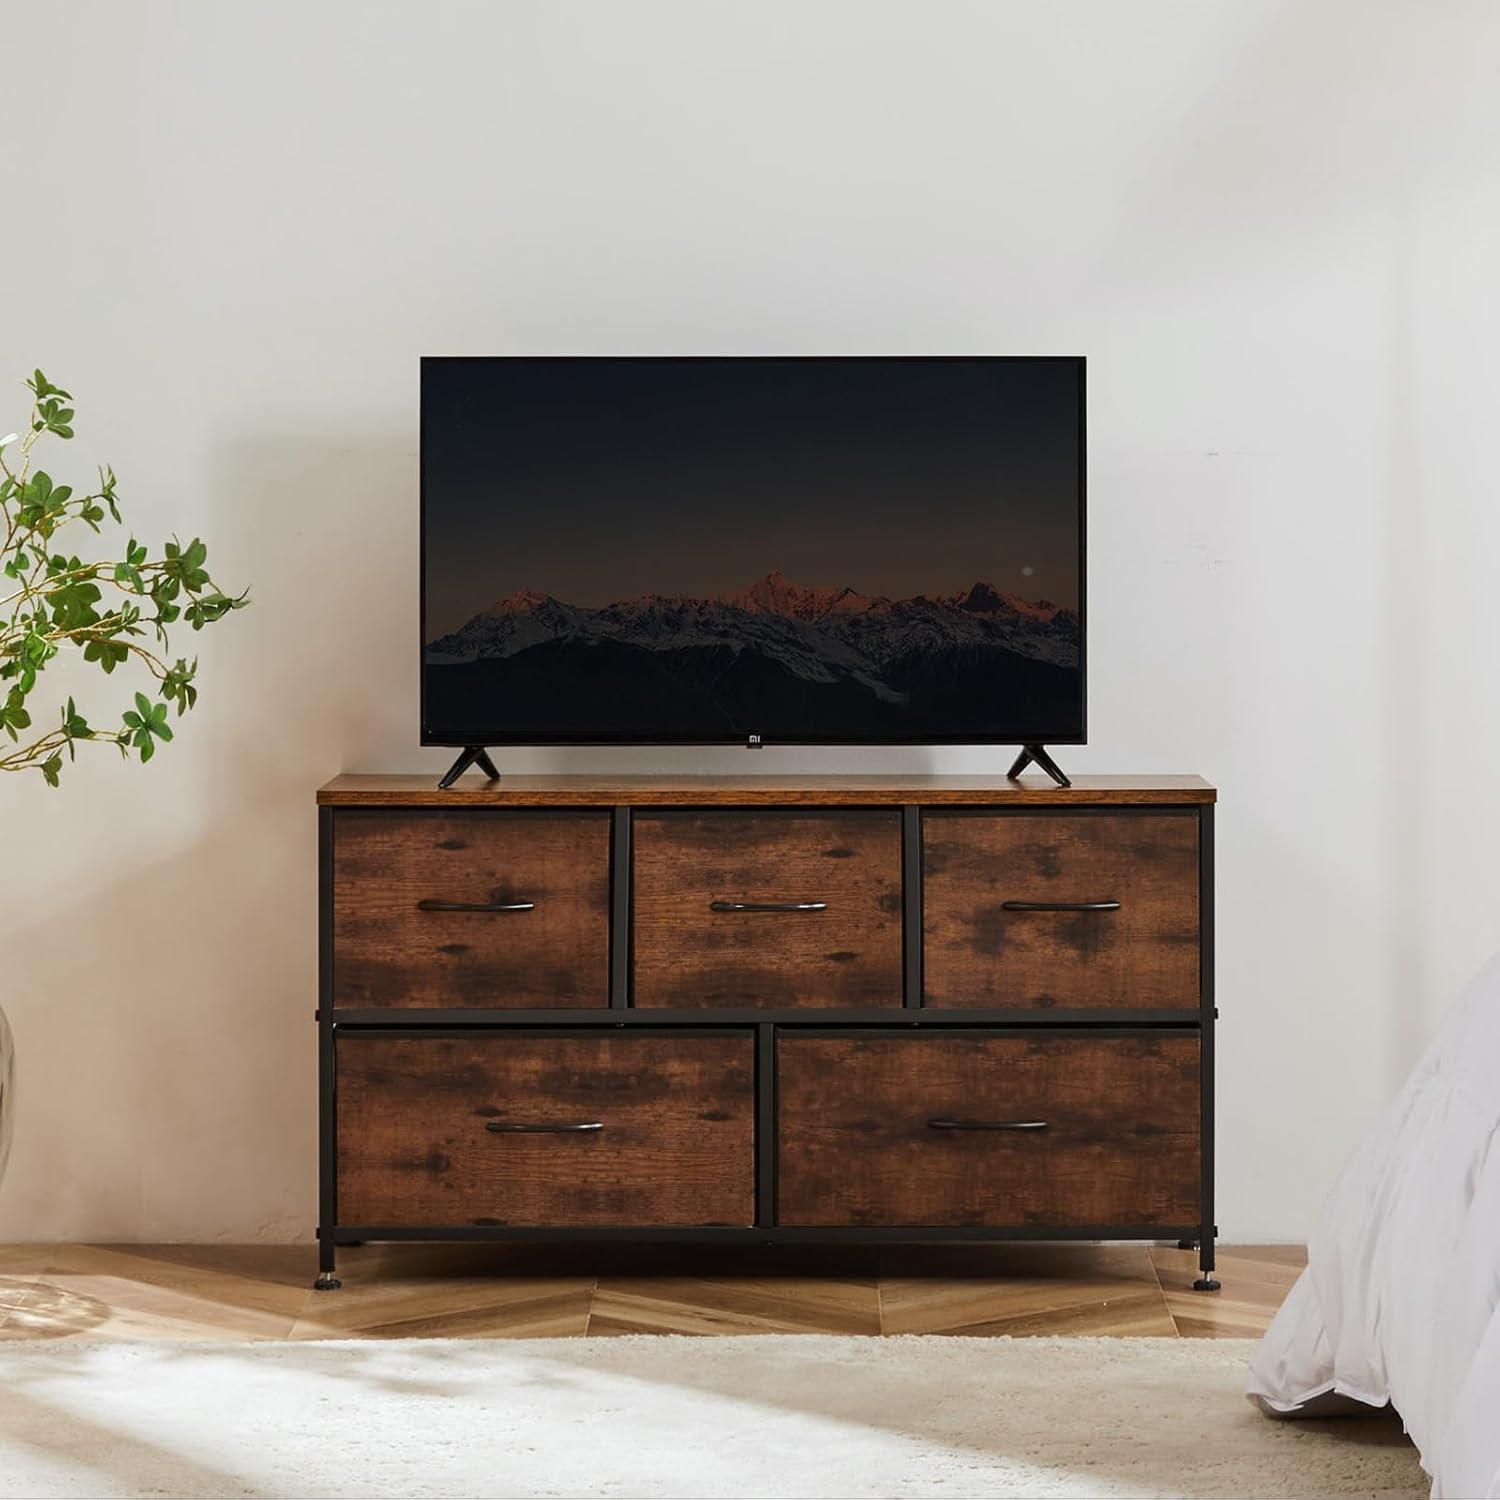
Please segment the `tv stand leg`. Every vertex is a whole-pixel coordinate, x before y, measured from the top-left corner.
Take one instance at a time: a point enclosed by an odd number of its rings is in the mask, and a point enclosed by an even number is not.
[[[501,779],[500,775],[484,746],[467,746],[439,782],[439,789],[450,789],[470,766],[477,766],[487,777],[493,783]]]
[[[335,1246],[331,1237],[319,1232],[319,1271],[314,1283],[314,1290],[319,1291],[332,1291],[342,1288],[342,1282],[336,1274]]]
[[[1064,774],[1042,745],[1036,744],[1029,744],[1024,746],[1007,774],[1009,779],[1017,779],[1029,764],[1034,764],[1060,787],[1067,787],[1071,785],[1069,778]]]
[[[1194,1291],[1206,1293],[1217,1292],[1221,1289],[1221,1283],[1214,1275],[1214,1241],[1211,1233],[1206,1229],[1200,1244],[1200,1277],[1191,1284]]]

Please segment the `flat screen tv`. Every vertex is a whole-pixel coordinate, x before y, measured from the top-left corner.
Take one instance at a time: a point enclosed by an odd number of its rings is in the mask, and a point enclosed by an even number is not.
[[[599,744],[871,745],[1081,743],[1085,737],[1084,539],[1085,495],[1084,360],[1052,357],[775,357],[435,357],[422,361],[422,743],[444,745]]]

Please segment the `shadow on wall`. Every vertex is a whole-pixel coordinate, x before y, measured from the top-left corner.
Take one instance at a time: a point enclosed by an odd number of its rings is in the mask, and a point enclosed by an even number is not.
[[[1278,260],[1292,279],[1321,255],[1336,255],[1351,225],[1366,225],[1373,240],[1391,246],[1385,295],[1390,314],[1390,388],[1381,421],[1385,442],[1383,492],[1372,495],[1371,522],[1386,538],[1386,629],[1377,644],[1389,666],[1382,767],[1389,785],[1402,791],[1368,813],[1389,839],[1384,928],[1370,937],[1389,956],[1391,1007],[1381,1023],[1385,1051],[1374,1063],[1393,1092],[1399,1087],[1456,996],[1433,987],[1434,976],[1450,969],[1435,947],[1447,933],[1434,916],[1448,872],[1429,853],[1435,797],[1423,774],[1421,726],[1432,704],[1424,692],[1424,663],[1441,640],[1428,593],[1413,584],[1413,569],[1432,548],[1431,531],[1460,521],[1451,496],[1423,493],[1422,356],[1435,331],[1434,269],[1444,262],[1431,208],[1459,184],[1488,197],[1494,162],[1493,56],[1473,7],[1434,8],[1415,30],[1400,6],[1362,12],[1357,29],[1327,9],[1283,4],[1263,11],[1261,44],[1227,51],[1221,76],[1205,76],[1197,108],[1179,122],[1180,151],[1144,181],[1127,234],[1149,224],[1173,223],[1178,230],[1137,267],[1143,286],[1155,285],[1165,308],[1180,303],[1184,287],[1255,285]]]
[[[252,580],[256,609],[252,629],[239,633],[221,660],[224,676],[235,684],[238,705],[232,720],[218,720],[256,763],[246,793],[259,800],[290,794],[310,796],[309,774],[320,776],[416,744],[419,649],[419,478],[417,434],[405,441],[377,436],[341,443],[282,437],[227,448],[213,466],[224,499],[214,525],[220,551]],[[415,426],[415,401],[407,418]]]
[[[51,885],[65,896],[8,922],[4,995],[19,1047],[17,1140],[0,1205],[0,1239],[289,1240],[310,1237],[315,1221],[316,785],[341,768],[411,751],[417,739],[417,494],[415,444],[384,437],[343,444],[276,435],[226,448],[213,463],[212,503],[195,517],[226,582],[251,584],[253,607],[202,638],[185,631],[176,649],[202,649],[202,699],[177,738],[148,768],[81,759],[58,794],[24,786],[39,804],[24,814],[46,843]],[[99,796],[117,775],[125,795]]]
[[[1379,1024],[1351,1025],[1364,997],[1354,979],[1327,994],[1328,964],[1287,966],[1281,954],[1388,951],[1389,939],[1370,900],[1308,857],[1305,847],[1278,836],[1274,827],[1232,808],[1216,820],[1217,977],[1216,1192],[1221,1225],[1232,1222],[1239,1203],[1275,1201],[1284,1222],[1299,1226],[1302,1238],[1314,1227],[1344,1159],[1267,1149],[1284,1127],[1297,1141],[1344,1141],[1350,1150],[1411,1070],[1409,1061],[1388,1089],[1383,1081],[1352,1096],[1347,1080],[1380,1078],[1390,1048]],[[1295,1034],[1267,1017],[1296,1015]],[[1330,1059],[1337,1059],[1340,1086],[1330,1086]]]

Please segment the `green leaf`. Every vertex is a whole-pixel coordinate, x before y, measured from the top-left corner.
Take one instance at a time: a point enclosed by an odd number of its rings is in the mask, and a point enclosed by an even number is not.
[[[71,631],[99,623],[101,617],[94,606],[102,597],[99,587],[92,581],[86,579],[72,582],[52,589],[45,596],[51,607],[54,625],[60,629]]]
[[[42,773],[48,785],[55,788],[59,785],[59,774],[62,763],[60,755],[55,753],[40,765]]]
[[[115,666],[125,661],[129,654],[129,648],[122,642],[103,638],[91,640],[87,643],[84,650],[84,660],[99,663],[106,675],[111,674]]]
[[[57,652],[57,647],[34,629],[22,640],[19,654],[22,661],[34,668],[39,668]]]
[[[196,658],[191,664],[180,658],[164,677],[161,690],[164,700],[177,702],[179,718],[196,704],[197,690],[193,683],[197,667]]]
[[[210,584],[209,576],[203,566],[207,556],[206,547],[200,539],[194,538],[185,549],[174,541],[165,544],[163,570],[164,578],[182,586],[190,592],[197,592]]]
[[[91,727],[77,711],[73,698],[70,696],[62,713],[62,729],[68,740],[67,748],[70,761],[76,758],[75,743],[76,739],[90,739],[94,737]]]
[[[72,399],[69,393],[49,382],[40,369],[36,369],[32,379],[26,382],[27,386],[41,399],[53,396],[59,396],[65,399]]]
[[[30,715],[24,706],[25,695],[21,687],[12,687],[0,707],[0,727],[4,727],[11,740],[18,739],[17,730],[28,728],[31,723]]]

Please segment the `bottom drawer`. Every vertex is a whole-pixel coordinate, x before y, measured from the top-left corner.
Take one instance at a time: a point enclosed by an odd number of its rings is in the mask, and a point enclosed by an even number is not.
[[[534,1033],[515,1031],[422,1036],[343,1032],[336,1042],[337,1220],[345,1226],[747,1226],[754,1214],[754,1050],[751,1032],[609,1032]]]
[[[968,1031],[783,1034],[778,1040],[778,1223],[783,1226],[980,1227],[1188,1226],[1199,1220],[1200,1121],[1199,1040],[1197,1033],[1032,1035]]]

